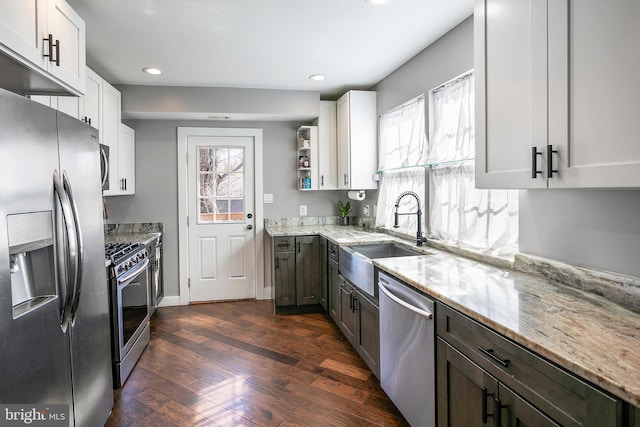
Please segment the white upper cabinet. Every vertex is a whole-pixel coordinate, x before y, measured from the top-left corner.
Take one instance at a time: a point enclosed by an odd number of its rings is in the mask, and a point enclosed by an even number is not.
[[[99,131],[101,131],[101,123],[102,119],[101,115],[101,111],[103,84],[103,79],[89,68],[86,68],[86,88],[82,103],[82,110],[79,118]],[[102,136],[100,133],[100,141],[102,141]]]
[[[63,0],[3,0],[0,4],[0,50],[34,72],[54,82],[58,86],[75,95],[83,95],[85,88],[85,24],[81,17]],[[23,92],[28,93],[31,88],[27,79]]]
[[[640,144],[636,143],[640,130],[640,104],[640,85],[636,83],[635,72],[640,66],[640,25],[640,3],[623,0],[604,2],[596,0],[476,0],[474,17],[476,90],[476,185],[480,188],[617,188],[640,187]]]
[[[9,54],[13,57],[20,57],[29,62],[42,68],[45,66],[45,59],[42,55],[42,40],[40,36],[38,23],[46,23],[46,6],[47,0],[23,1],[25,0],[3,0],[0,4],[0,44],[4,52]]]
[[[337,121],[336,101],[320,101],[320,114],[318,119],[315,123],[318,127],[318,173],[319,177],[318,190],[334,190],[338,189],[338,165],[336,120]]]
[[[45,52],[50,52],[48,39],[52,38],[51,44],[52,48],[51,52],[56,57],[46,61],[48,72],[80,93],[85,94],[86,64],[85,24],[81,17],[63,0],[47,0],[47,32],[40,32],[42,39],[46,44],[44,48]]]
[[[131,195],[135,194],[135,131],[131,128],[121,123],[119,127],[118,154],[118,189],[120,195]]]
[[[337,133],[338,155],[338,189],[356,189],[361,190],[377,188],[377,182],[373,179],[377,169],[377,115],[376,92],[370,91],[360,91],[352,90],[343,95],[337,102]]]
[[[119,150],[119,139],[121,119],[121,93],[106,81],[102,81],[102,88],[101,106],[100,117],[100,143],[109,146],[110,169],[109,172],[109,190],[104,191],[103,195],[107,196],[120,195],[121,189],[118,172]]]

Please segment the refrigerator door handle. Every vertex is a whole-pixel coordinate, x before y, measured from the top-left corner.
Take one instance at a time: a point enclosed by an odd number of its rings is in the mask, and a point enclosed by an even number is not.
[[[102,175],[102,187],[104,187],[108,179],[109,175],[108,173],[109,169],[109,160],[105,151],[105,149],[100,146],[100,150],[101,160],[104,164],[104,172]],[[89,123],[90,125],[90,120]]]
[[[68,198],[74,222],[76,245],[77,250],[76,251],[75,270],[73,300],[70,313],[70,320],[73,324],[79,303],[80,295],[82,284],[82,280],[84,257],[84,251],[82,233],[78,211],[78,210],[73,191],[68,177],[65,170],[63,172],[63,186]]]
[[[55,169],[53,175],[54,191],[60,203],[63,218],[62,220],[66,233],[66,245],[64,245],[64,253],[56,257],[58,261],[59,277],[64,277],[65,281],[66,294],[64,300],[61,305],[62,309],[61,316],[61,328],[66,331],[70,321],[73,298],[73,292],[72,283],[75,278],[71,280],[68,264],[69,261],[75,263],[77,259],[77,254],[75,224],[70,203],[59,174]],[[77,269],[74,268],[74,274]]]

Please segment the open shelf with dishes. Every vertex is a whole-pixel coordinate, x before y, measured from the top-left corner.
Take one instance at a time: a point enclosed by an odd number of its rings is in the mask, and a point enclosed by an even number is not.
[[[301,126],[297,131],[296,135],[297,157],[297,188],[301,191],[318,190],[318,130],[317,126]]]

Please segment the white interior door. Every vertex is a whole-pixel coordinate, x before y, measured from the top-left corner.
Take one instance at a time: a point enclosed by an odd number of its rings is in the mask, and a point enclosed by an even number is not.
[[[254,195],[254,138],[247,136],[207,136],[189,135],[187,139],[188,235],[189,293],[191,302],[256,298],[256,261]]]

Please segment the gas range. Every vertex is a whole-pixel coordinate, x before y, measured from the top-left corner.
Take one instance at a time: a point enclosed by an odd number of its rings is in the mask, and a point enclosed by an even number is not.
[[[138,242],[134,242],[114,243],[110,242],[105,244],[105,255],[111,262],[112,266],[111,270],[113,277],[117,277],[130,270],[140,263],[144,262],[149,256],[147,248]]]

